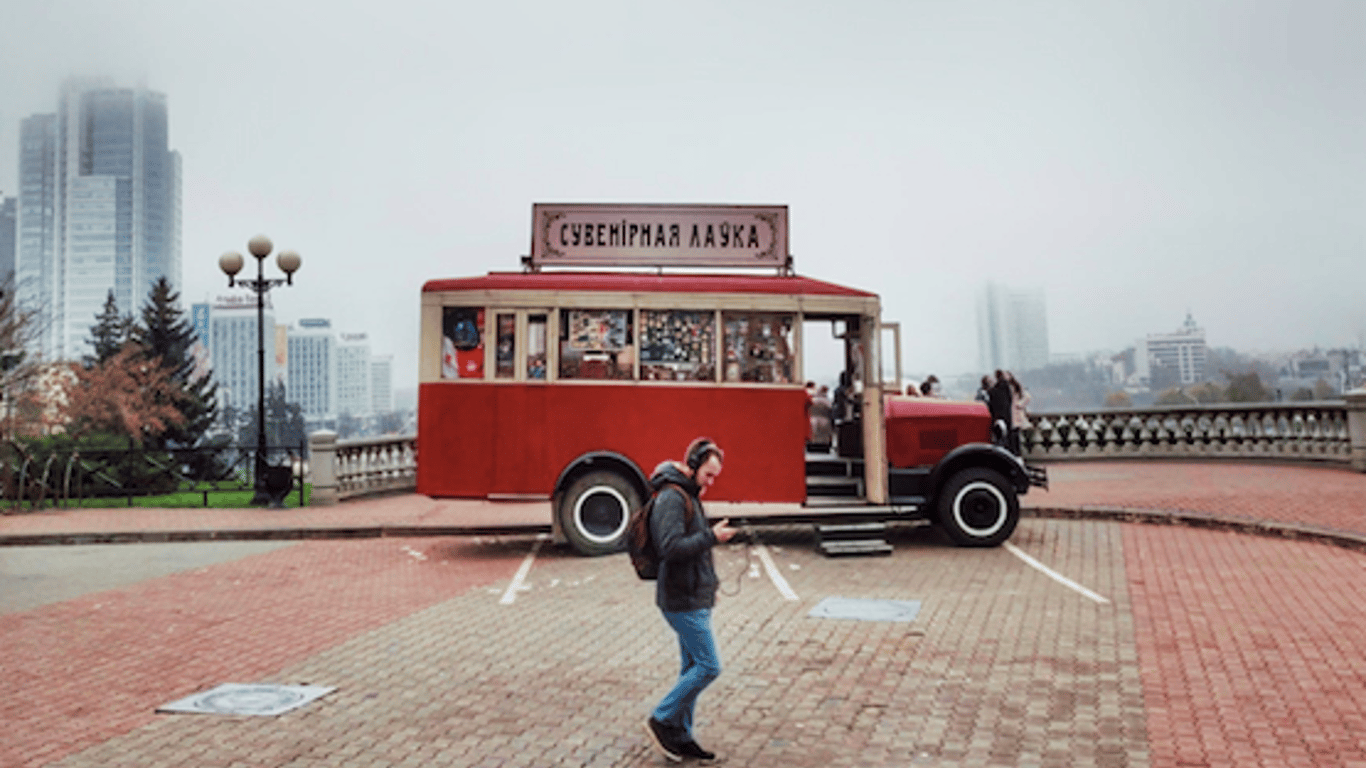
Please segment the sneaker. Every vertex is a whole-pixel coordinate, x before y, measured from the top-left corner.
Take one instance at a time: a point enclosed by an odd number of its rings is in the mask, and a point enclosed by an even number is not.
[[[678,745],[681,752],[685,757],[692,757],[701,760],[715,760],[716,754],[701,747],[696,741],[688,740]]]
[[[650,716],[645,723],[645,730],[655,748],[668,760],[674,762],[682,762],[682,747],[675,738],[670,727]]]

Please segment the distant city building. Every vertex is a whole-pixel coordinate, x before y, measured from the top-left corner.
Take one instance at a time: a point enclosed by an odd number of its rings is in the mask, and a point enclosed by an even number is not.
[[[257,301],[255,295],[222,296],[213,304],[209,321],[209,346],[213,377],[218,386],[219,407],[221,411],[231,408],[241,414],[256,407],[259,400],[260,337],[258,333]],[[267,385],[276,378],[275,355],[270,354],[274,324],[273,310],[267,295],[264,316],[266,333],[265,376]]]
[[[983,371],[1008,370],[1019,372],[1044,368],[1049,362],[1049,345],[1045,293],[1041,290],[1019,290],[988,282],[979,292],[977,303],[977,324],[979,344],[979,365]]]
[[[364,417],[372,414],[370,357],[371,353],[366,334],[362,333],[341,334],[337,350],[337,410],[339,415]]]
[[[168,117],[164,95],[141,89],[116,88],[107,80],[70,80],[61,90],[57,113],[33,115],[21,122],[15,271],[19,301],[39,313],[42,331],[38,344],[48,359],[76,360],[87,354],[89,331],[112,289],[120,313],[135,314],[158,278],[165,276],[177,291],[181,286],[181,174],[179,154],[168,148]]]
[[[1137,343],[1135,353],[1136,371],[1140,380],[1145,381],[1155,390],[1172,386],[1194,384],[1205,380],[1207,349],[1204,330],[1197,325],[1189,312],[1181,328],[1170,334],[1152,334]]]
[[[362,421],[350,427],[363,435],[375,426],[373,417],[393,410],[392,355],[372,356],[366,333],[335,334],[329,318],[303,318],[293,326],[276,326],[269,308],[266,314],[266,383],[279,379],[285,386],[286,401],[300,406],[307,430],[338,429],[340,415],[349,415]],[[254,296],[222,297],[213,304],[192,304],[191,315],[197,337],[196,350],[203,341],[220,394],[220,405],[244,411],[255,407],[257,400],[257,331]]]
[[[14,272],[17,237],[17,197],[4,197],[0,202],[0,282]]]
[[[372,356],[370,362],[371,413],[382,414],[394,411],[392,385],[392,355]]]
[[[196,363],[192,375],[196,379],[211,375],[212,371],[212,361],[210,353],[211,329],[211,306],[207,303],[195,303],[190,306],[190,317],[195,336],[189,352]]]
[[[290,328],[288,334],[288,373],[286,381],[286,398],[301,407],[308,430],[335,428],[337,395],[336,344],[329,319],[311,318],[298,320],[297,328]]]

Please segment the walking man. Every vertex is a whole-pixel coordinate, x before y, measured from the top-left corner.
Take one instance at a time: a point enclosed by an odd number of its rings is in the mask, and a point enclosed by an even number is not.
[[[713,524],[706,519],[700,499],[722,470],[723,450],[708,438],[697,438],[688,446],[683,463],[665,462],[658,466],[650,482],[657,495],[649,520],[652,542],[660,561],[656,587],[656,604],[679,639],[681,671],[673,689],[660,701],[645,725],[652,743],[668,759],[676,762],[685,757],[714,760],[715,754],[699,746],[692,733],[694,713],[699,694],[722,673],[711,625],[711,614],[718,585],[711,550],[714,545],[730,540],[736,532],[725,519]]]

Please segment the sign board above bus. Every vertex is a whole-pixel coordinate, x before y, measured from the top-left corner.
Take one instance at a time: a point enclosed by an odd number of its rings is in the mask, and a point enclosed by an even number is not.
[[[530,264],[533,269],[549,266],[584,267],[754,267],[784,269],[787,265],[787,206],[701,205],[534,204],[533,209],[533,231]]]

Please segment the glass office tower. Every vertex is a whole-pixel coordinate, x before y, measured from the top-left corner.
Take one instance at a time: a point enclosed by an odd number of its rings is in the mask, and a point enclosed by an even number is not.
[[[31,116],[21,126],[20,175],[16,275],[21,302],[38,311],[42,321],[42,352],[47,359],[78,360],[90,352],[87,337],[111,290],[121,314],[137,314],[155,280],[165,275],[175,289],[180,290],[180,157],[168,147],[168,125],[165,95],[141,89],[116,88],[104,80],[72,80],[63,87],[57,113]]]

